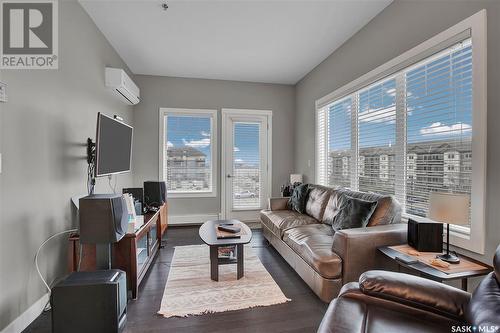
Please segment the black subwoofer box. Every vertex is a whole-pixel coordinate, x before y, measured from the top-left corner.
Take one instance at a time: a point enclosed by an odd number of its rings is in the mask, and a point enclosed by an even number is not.
[[[65,279],[52,288],[51,296],[52,316],[52,333],[117,333],[122,332],[125,326],[127,317],[127,299],[126,272],[119,270],[113,269],[88,272],[73,272]]]
[[[412,247],[418,251],[423,252],[437,252],[441,253],[443,250],[443,224],[434,222],[419,222],[408,218],[408,244]]]

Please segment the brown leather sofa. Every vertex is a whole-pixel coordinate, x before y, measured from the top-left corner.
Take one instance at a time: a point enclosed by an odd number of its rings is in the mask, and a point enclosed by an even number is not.
[[[494,271],[484,278],[472,295],[466,292],[441,283],[414,276],[401,273],[382,271],[370,271],[362,274],[358,282],[349,283],[343,287],[338,298],[332,301],[318,329],[318,333],[330,333],[371,332],[375,333],[410,332],[500,332],[500,245],[496,251],[494,262]]]
[[[288,209],[288,198],[270,198],[269,209],[261,211],[260,217],[264,236],[319,297],[323,302],[329,302],[338,295],[342,285],[352,281],[357,281],[360,275],[367,270],[387,267],[390,263],[381,256],[376,249],[380,246],[401,244],[406,242],[407,226],[400,223],[401,217],[401,206],[392,196],[383,196],[378,194],[353,191],[339,188],[335,189],[311,184],[306,206],[306,215]],[[335,233],[330,224],[326,224],[339,210],[339,202],[342,195],[378,202],[377,206],[369,221],[368,226],[364,228],[343,229]]]

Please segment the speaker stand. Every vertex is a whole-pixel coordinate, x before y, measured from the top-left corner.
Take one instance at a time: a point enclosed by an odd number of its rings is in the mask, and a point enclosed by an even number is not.
[[[96,244],[96,269],[101,270],[106,270],[111,269],[111,245],[110,243],[107,243],[103,244]]]

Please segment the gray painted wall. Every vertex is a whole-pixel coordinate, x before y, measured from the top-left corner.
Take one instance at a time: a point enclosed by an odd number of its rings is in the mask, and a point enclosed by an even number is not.
[[[141,186],[144,180],[156,180],[159,176],[159,150],[158,146],[159,138],[159,107],[216,109],[227,108],[256,109],[273,109],[273,157],[272,190],[274,195],[279,195],[280,185],[286,182],[293,168],[293,137],[295,101],[294,86],[199,79],[191,79],[137,75],[134,79],[140,88],[142,101],[134,109],[134,181],[136,186]],[[169,215],[206,214],[218,214],[220,210],[220,176],[218,190],[219,194],[216,198],[174,199],[169,200]],[[219,139],[221,126],[219,111]],[[220,139],[218,150],[220,162]]]
[[[497,62],[500,57],[500,1],[400,1],[396,0],[370,22],[360,31],[313,70],[296,85],[296,108],[295,171],[306,175],[309,182],[314,182],[315,169],[314,156],[315,111],[314,102],[318,99],[368,72],[484,8],[487,8],[488,22],[488,159],[487,220],[486,255],[476,257],[490,263],[496,246],[500,243],[500,221],[496,207],[500,199],[500,173],[500,148],[497,143],[500,138],[500,93],[500,67]]]
[[[64,0],[59,2],[59,34],[60,56],[59,70],[3,70],[1,76],[8,85],[9,103],[0,104],[0,145],[3,158],[3,169],[0,175],[0,227],[0,286],[0,330],[20,315],[46,292],[35,271],[33,259],[38,246],[51,235],[57,232],[75,227],[70,208],[70,197],[86,193],[86,168],[84,143],[87,137],[95,137],[96,116],[99,111],[109,114],[120,114],[129,124],[132,119],[132,108],[115,99],[104,87],[104,67],[108,65],[125,68],[125,65],[78,3]],[[64,274],[67,268],[66,238],[61,237],[49,242],[41,253],[40,262],[41,271],[50,282]],[[132,184],[131,174],[118,177],[118,187]],[[96,192],[109,192],[107,178],[98,182]]]

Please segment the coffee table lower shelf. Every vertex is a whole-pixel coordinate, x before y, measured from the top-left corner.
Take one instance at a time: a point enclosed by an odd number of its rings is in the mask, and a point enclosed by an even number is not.
[[[236,244],[236,259],[219,258],[218,251],[219,246],[223,245],[210,245],[210,270],[211,278],[214,282],[219,280],[219,265],[233,264],[237,264],[237,279],[243,278],[244,274],[244,248],[243,244]]]

